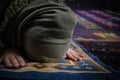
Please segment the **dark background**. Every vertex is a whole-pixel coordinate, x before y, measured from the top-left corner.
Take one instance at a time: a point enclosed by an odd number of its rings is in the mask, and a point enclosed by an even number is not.
[[[104,9],[107,10],[105,9],[109,10],[119,13],[120,13],[120,7],[119,0],[67,0],[65,1],[67,5],[71,7],[73,9]]]

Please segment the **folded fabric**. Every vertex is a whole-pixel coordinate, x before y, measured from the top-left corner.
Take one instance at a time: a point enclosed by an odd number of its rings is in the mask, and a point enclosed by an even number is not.
[[[25,52],[27,56],[30,60],[36,61],[49,62],[59,61],[60,59],[64,58],[67,50],[70,44],[74,26],[77,20],[76,21],[76,16],[72,11],[72,10],[64,5],[52,2],[36,0],[23,9],[21,13],[16,17],[14,19],[10,24],[7,32],[6,33],[6,39],[9,44],[10,45],[14,48],[19,48],[17,49],[25,50]]]

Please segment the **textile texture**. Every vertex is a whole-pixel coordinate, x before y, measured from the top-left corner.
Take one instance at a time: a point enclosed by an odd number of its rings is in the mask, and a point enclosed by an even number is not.
[[[16,80],[14,79],[21,80],[86,80],[84,79],[89,80],[87,79],[94,80],[107,80],[105,79],[114,80],[118,80],[120,79],[118,75],[120,74],[112,68],[100,62],[98,58],[94,56],[90,53],[82,46],[76,41],[75,40],[72,44],[72,45],[76,51],[77,51],[85,57],[83,61],[71,61],[73,60],[65,59],[61,60],[61,62],[57,63],[41,63],[33,62],[27,63],[27,65],[26,67],[16,68],[7,68],[1,65],[0,68],[0,79],[5,80],[10,80],[8,79]]]
[[[106,65],[93,55],[93,52],[90,51],[90,49],[96,51],[94,50],[99,50],[103,51],[107,49],[108,53],[110,49],[111,50],[115,51],[115,53],[119,52],[119,40],[120,42],[119,35],[119,24],[120,19],[117,17],[107,14],[102,11],[82,11],[78,10],[74,12],[76,12],[78,16],[78,23],[75,28],[74,30],[72,46],[74,50],[75,50],[79,53],[84,56],[84,60],[82,61],[73,61],[68,59],[64,59],[62,60],[58,63],[39,63],[33,62],[27,63],[27,66],[19,68],[6,68],[5,66],[1,65],[0,66],[0,79],[5,80],[47,80],[120,80],[120,72],[107,65]],[[103,50],[103,46],[108,46],[106,47]],[[106,19],[111,19],[109,20]]]
[[[115,68],[115,69],[120,71],[120,40],[120,30],[119,32],[120,26],[120,19],[119,17],[112,14],[104,10],[105,11],[95,10],[76,10],[75,12],[77,13],[78,17],[78,22],[74,31],[74,36],[72,37],[76,40],[82,45],[90,52],[96,56],[103,62],[106,64],[111,66]],[[111,60],[112,58],[112,62]]]

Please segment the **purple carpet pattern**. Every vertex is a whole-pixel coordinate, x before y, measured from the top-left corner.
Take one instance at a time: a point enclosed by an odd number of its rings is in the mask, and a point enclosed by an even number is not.
[[[68,59],[64,59],[62,60],[58,63],[44,63],[34,62],[26,63],[28,64],[24,67],[16,68],[8,68],[2,65],[0,65],[0,80],[120,80],[120,76],[119,78],[120,72],[117,70],[120,70],[119,58],[120,54],[120,40],[119,25],[120,20],[118,17],[114,16],[102,11],[88,10],[90,11],[82,10],[78,10],[76,11],[75,11],[78,16],[78,21],[76,26],[74,30],[73,39],[73,43],[72,41],[71,48],[72,48],[79,53],[84,56],[84,57],[83,61],[73,61]]]
[[[94,10],[75,10],[75,12],[78,16],[78,21],[76,26],[74,30],[73,39],[77,40],[79,43],[80,44],[84,46],[87,50],[96,56],[104,63],[111,66],[117,70],[120,70],[120,18],[104,11]]]

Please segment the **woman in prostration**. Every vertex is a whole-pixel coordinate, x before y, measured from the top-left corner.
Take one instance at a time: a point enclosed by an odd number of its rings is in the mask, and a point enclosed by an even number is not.
[[[1,49],[0,58],[0,63],[2,63],[7,67],[21,67],[26,65],[26,58],[28,61],[47,62],[58,62],[62,59],[67,57],[68,58],[74,60],[81,60],[84,58],[83,57],[72,49],[70,47],[71,42],[71,38],[76,21],[76,16],[70,8],[63,4],[62,3],[62,2],[55,0],[1,0],[0,5],[0,24],[1,22],[0,29],[0,38],[1,40],[0,45]]]

